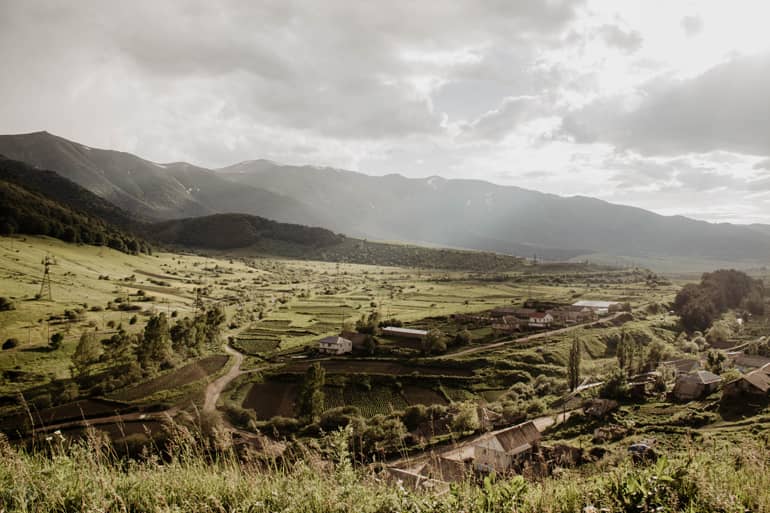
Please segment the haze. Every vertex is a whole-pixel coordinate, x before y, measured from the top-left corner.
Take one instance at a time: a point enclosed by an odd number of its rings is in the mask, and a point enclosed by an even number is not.
[[[89,145],[133,152],[158,162],[185,161],[215,168],[258,157],[284,163],[332,166],[369,173],[476,178],[565,195],[583,195],[711,221],[770,222],[770,102],[770,37],[765,26],[769,11],[764,2],[540,2],[333,2],[123,2],[101,0],[72,2],[0,2],[0,54],[5,72],[0,80],[0,134],[46,130]]]

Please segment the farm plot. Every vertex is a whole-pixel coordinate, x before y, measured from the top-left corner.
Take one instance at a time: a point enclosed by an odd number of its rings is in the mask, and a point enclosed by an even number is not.
[[[415,405],[420,404],[424,405],[443,404],[447,404],[446,399],[440,394],[432,389],[411,385],[407,385],[403,387],[402,392],[405,399],[409,405]]]
[[[470,369],[465,369],[438,367],[423,365],[408,365],[397,361],[385,360],[324,360],[320,362],[328,374],[357,374],[380,375],[410,375],[415,374],[426,376],[472,377],[475,373]],[[312,363],[304,361],[292,363],[283,368],[280,372],[293,373],[304,373]]]
[[[351,406],[358,408],[363,416],[370,417],[380,414],[387,414],[393,411],[400,410],[404,410],[408,405],[404,397],[391,387],[385,386],[374,387],[370,390],[363,390],[359,387],[352,386],[345,388],[344,393],[345,404]]]
[[[181,387],[203,379],[217,372],[224,367],[229,358],[224,355],[216,355],[207,357],[128,389],[114,394],[112,398],[124,401],[135,401],[162,391]]]
[[[269,381],[264,383],[255,383],[248,392],[247,396],[242,405],[245,408],[254,410],[259,420],[268,420],[276,416],[289,417],[295,417],[294,405],[299,388],[297,384],[291,383],[273,382]]]
[[[129,421],[117,423],[113,423],[101,424],[94,426],[95,429],[108,435],[113,442],[122,441],[131,438],[138,437],[143,440],[149,440],[153,438],[162,436],[166,431],[162,422],[155,420],[142,420],[140,421]],[[64,437],[69,439],[76,438],[83,438],[87,436],[87,429],[80,427],[74,427],[61,430]]]
[[[34,420],[36,428],[43,426],[62,423],[68,421],[80,420],[126,413],[137,408],[126,403],[99,399],[85,399],[31,412],[9,416],[3,419],[3,426],[21,426],[28,422],[30,413]]]

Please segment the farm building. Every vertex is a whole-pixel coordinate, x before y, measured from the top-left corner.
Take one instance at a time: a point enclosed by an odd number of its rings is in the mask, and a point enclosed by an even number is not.
[[[758,355],[748,355],[742,352],[736,353],[728,353],[728,357],[733,360],[735,367],[742,372],[748,372],[755,369],[758,369],[770,364],[770,358]]]
[[[496,322],[492,324],[492,329],[496,332],[504,334],[510,334],[521,330],[521,322],[517,317],[509,315],[501,318]]]
[[[590,300],[582,300],[574,303],[572,306],[578,308],[589,308],[597,314],[600,315],[606,315],[610,313],[614,313],[620,311],[622,305],[618,302]]]
[[[730,399],[742,397],[755,398],[762,398],[767,397],[770,386],[770,364],[743,375],[739,378],[724,385],[723,392],[723,399]]]
[[[554,324],[560,326],[588,322],[592,321],[596,319],[596,314],[590,308],[580,307],[571,307],[556,308],[546,311],[554,317]]]
[[[477,441],[473,448],[474,460],[475,467],[481,471],[494,471],[500,473],[505,473],[511,470],[519,456],[533,449],[540,440],[540,433],[534,423],[530,421],[501,431]]]
[[[554,322],[554,317],[550,313],[544,312],[536,312],[531,314],[529,318],[529,326],[533,328],[550,328]]]
[[[719,376],[703,369],[689,374],[680,374],[677,378],[673,392],[674,397],[680,401],[688,401],[697,399],[707,395],[715,391],[723,379]]]
[[[700,362],[698,359],[690,358],[684,358],[680,359],[670,360],[662,362],[663,365],[673,370],[676,376],[683,374],[688,374],[700,369]]]
[[[348,339],[337,336],[330,336],[319,340],[319,350],[324,353],[328,354],[339,355],[352,352],[352,342]]]
[[[382,327],[382,335],[404,338],[423,340],[427,336],[428,332],[425,330],[415,329],[396,327],[392,327]]]

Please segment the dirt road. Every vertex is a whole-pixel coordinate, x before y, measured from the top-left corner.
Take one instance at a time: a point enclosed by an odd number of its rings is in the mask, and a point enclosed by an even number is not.
[[[203,412],[211,412],[215,410],[219,398],[223,390],[237,377],[242,374],[241,367],[244,358],[243,354],[232,348],[228,345],[225,345],[225,351],[235,359],[229,371],[208,385],[205,392],[205,398],[203,408]]]
[[[435,359],[449,359],[479,352],[482,352],[512,344],[532,341],[569,332],[573,330],[580,329],[615,320],[626,312],[619,312],[612,316],[603,318],[589,323],[579,324],[555,330],[549,330],[526,336],[504,341],[487,344],[473,347],[459,351],[435,357]]]

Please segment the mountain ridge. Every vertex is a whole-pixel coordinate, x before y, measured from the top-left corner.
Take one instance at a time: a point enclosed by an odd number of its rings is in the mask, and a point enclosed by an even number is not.
[[[283,222],[324,227],[353,237],[406,242],[496,252],[544,259],[563,260],[597,253],[627,257],[692,257],[736,261],[759,261],[770,255],[770,231],[750,226],[710,223],[679,216],[664,216],[636,207],[619,205],[586,196],[566,197],[473,179],[409,178],[396,174],[377,176],[328,167],[283,165],[264,159],[251,160],[213,170],[182,162],[158,164],[124,152],[95,149],[43,132],[0,137],[0,153],[59,173],[134,214],[160,220],[185,218],[224,213],[242,213]]]

